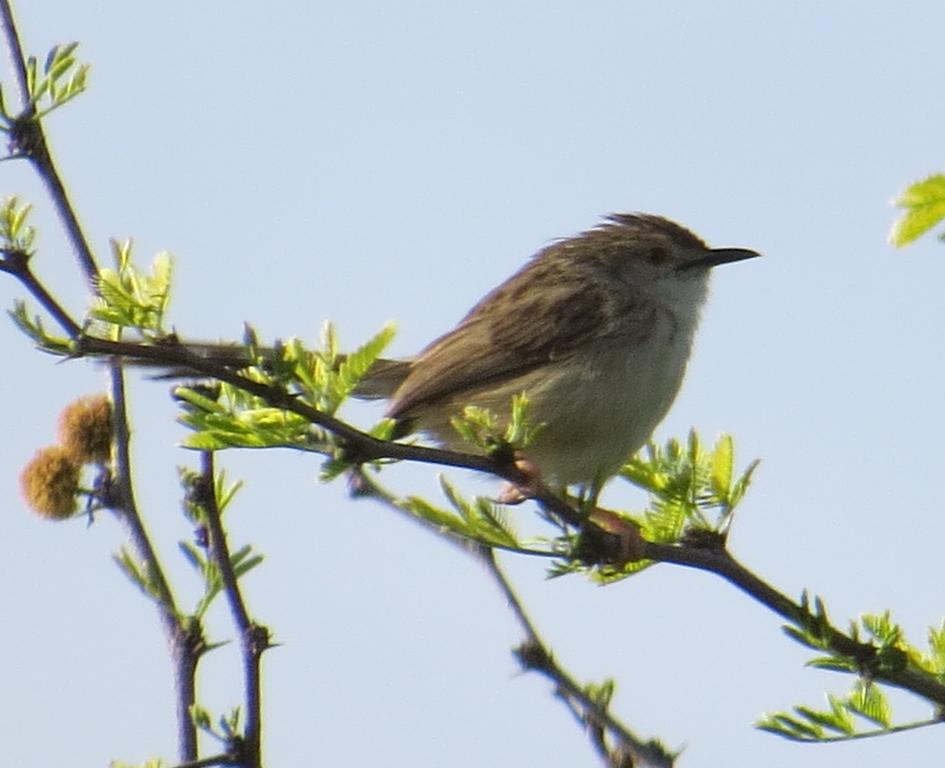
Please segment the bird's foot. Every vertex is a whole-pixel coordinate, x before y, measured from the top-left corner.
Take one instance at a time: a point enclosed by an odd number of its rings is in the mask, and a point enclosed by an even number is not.
[[[602,531],[616,538],[616,551],[608,553],[613,563],[617,565],[623,565],[643,559],[646,542],[641,535],[638,526],[629,519],[612,511],[596,507],[588,516],[588,521]]]
[[[517,450],[514,457],[514,467],[521,472],[524,477],[522,482],[509,482],[504,484],[495,500],[497,503],[512,505],[519,504],[531,498],[537,494],[542,482],[542,474],[540,468],[531,460]]]

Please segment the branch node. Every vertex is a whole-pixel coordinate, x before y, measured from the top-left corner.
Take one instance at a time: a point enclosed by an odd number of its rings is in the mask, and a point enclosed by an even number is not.
[[[32,109],[27,109],[12,121],[8,129],[9,141],[8,146],[12,157],[24,157],[41,164],[48,160],[48,152],[41,127]]]
[[[20,248],[2,248],[0,251],[4,257],[0,263],[0,269],[5,272],[18,277],[25,275],[29,272],[29,261],[33,254]]]
[[[513,649],[513,653],[525,671],[538,671],[546,673],[554,669],[553,659],[547,650],[541,643],[534,639],[528,639]]]
[[[255,658],[259,658],[263,653],[274,645],[271,641],[271,633],[268,627],[253,622],[247,629],[245,634],[244,641],[251,654]]]

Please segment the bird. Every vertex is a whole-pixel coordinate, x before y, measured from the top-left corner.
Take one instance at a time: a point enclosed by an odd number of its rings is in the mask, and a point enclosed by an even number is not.
[[[607,215],[599,226],[552,243],[535,254],[523,267],[480,300],[453,329],[433,341],[411,360],[381,361],[367,375],[355,395],[388,398],[387,416],[395,420],[397,437],[419,431],[446,448],[470,449],[452,423],[470,405],[496,413],[500,429],[509,422],[513,396],[526,395],[530,422],[541,426],[525,453],[547,484],[563,488],[572,484],[597,490],[648,440],[673,403],[682,385],[713,267],[760,256],[756,251],[743,248],[711,248],[690,230],[662,216],[639,212]]]

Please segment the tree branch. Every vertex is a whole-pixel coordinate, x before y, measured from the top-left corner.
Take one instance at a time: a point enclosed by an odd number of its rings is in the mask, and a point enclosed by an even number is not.
[[[7,249],[0,249],[0,254],[4,255],[0,263],[0,271],[10,274],[17,278],[28,291],[49,313],[71,338],[77,338],[81,333],[81,328],[61,305],[35,276],[29,266],[29,254]]]
[[[129,540],[137,559],[145,565],[148,583],[152,586],[156,605],[169,642],[177,693],[176,710],[179,755],[181,760],[191,760],[197,757],[196,731],[191,715],[191,708],[195,701],[195,675],[203,643],[198,623],[185,624],[180,617],[174,597],[139,513],[133,490],[130,451],[130,439],[123,373],[120,364],[114,364],[108,369],[113,407],[114,441],[114,475],[107,504],[125,526]]]
[[[36,119],[36,107],[29,92],[25,58],[9,0],[0,0],[0,9],[7,49],[11,60],[22,108],[21,112],[10,127],[11,143],[18,155],[29,159],[53,200],[54,206],[64,226],[80,266],[93,292],[96,288],[98,269],[93,253],[53,160],[41,122]]]
[[[397,502],[397,498],[366,474],[360,472],[354,493],[375,499],[412,522],[418,523],[431,533],[457,547],[483,563],[504,596],[509,607],[525,634],[525,640],[514,653],[524,669],[539,672],[549,678],[554,684],[559,697],[569,710],[588,731],[593,744],[609,765],[620,765],[621,755],[625,753],[638,762],[628,763],[636,768],[672,768],[674,759],[655,741],[644,742],[612,715],[608,709],[592,699],[587,693],[554,659],[525,610],[523,605],[496,560],[492,549],[408,513]],[[602,742],[603,736],[597,732],[602,728],[610,732],[619,743],[615,749]]]
[[[768,584],[736,560],[728,551],[721,547],[703,547],[645,542],[643,558],[656,561],[675,564],[715,573],[734,585],[772,611],[801,626],[807,626],[811,618],[810,612],[802,605],[792,600]],[[871,678],[913,692],[941,706],[945,706],[945,685],[936,681],[929,675],[906,667],[900,670],[870,669],[870,662],[876,658],[874,645],[860,642],[830,626],[824,628],[824,643],[838,653],[860,661]]]
[[[89,336],[77,338],[76,355],[116,357],[188,369],[196,375],[229,383],[262,399],[270,405],[298,414],[313,424],[327,430],[339,438],[350,453],[352,462],[362,463],[386,458],[406,460],[474,470],[496,476],[515,484],[536,485],[533,479],[510,462],[499,462],[486,456],[382,440],[374,437],[333,416],[306,404],[282,388],[258,382],[241,375],[228,366],[200,357],[180,343],[149,344],[115,341]],[[543,484],[538,484],[532,498],[550,513],[576,527],[585,525],[584,515]],[[614,553],[618,552],[616,536],[611,536],[615,543]]]
[[[243,659],[246,708],[246,724],[243,741],[239,746],[240,759],[239,764],[245,768],[259,768],[261,764],[261,702],[260,665],[262,653],[270,647],[268,629],[251,620],[233,566],[216,497],[215,484],[214,453],[208,451],[201,453],[201,467],[203,491],[201,502],[209,532],[210,554],[219,572],[234,621],[239,631]]]
[[[332,416],[305,404],[284,390],[248,379],[224,365],[203,359],[178,344],[164,346],[116,342],[81,336],[78,345],[78,354],[115,355],[188,368],[202,375],[228,382],[259,397],[271,405],[291,411],[338,436],[360,461],[392,458],[464,468],[488,473],[519,484],[529,480],[515,465],[499,463],[488,457],[377,439]],[[779,615],[802,624],[810,618],[804,607],[784,595],[739,564],[724,548],[644,542],[642,559],[674,563],[717,573]],[[875,674],[876,678],[919,694],[936,703],[945,705],[945,686],[920,672],[908,668],[901,671],[881,670]],[[573,526],[585,529],[593,525],[563,499],[544,486],[538,488],[534,498],[544,509]],[[831,628],[825,640],[839,653],[866,661],[872,658],[874,648]],[[594,526],[595,553],[602,561],[618,559],[620,553],[620,538]]]
[[[553,683],[559,696],[571,707],[572,702],[577,702],[581,719],[598,749],[609,765],[617,765],[628,754],[631,760],[630,765],[635,767],[672,768],[676,760],[656,741],[643,741],[612,715],[607,707],[600,704],[558,664],[542,639],[513,588],[497,562],[493,550],[480,546],[474,551],[490,572],[525,634],[526,639],[516,651],[516,655],[524,669],[541,673]],[[601,728],[611,733],[619,743],[616,747],[609,747],[603,740],[603,735],[595,732]]]

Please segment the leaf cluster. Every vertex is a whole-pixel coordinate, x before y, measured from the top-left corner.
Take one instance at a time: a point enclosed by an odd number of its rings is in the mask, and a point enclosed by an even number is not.
[[[513,396],[508,419],[503,419],[489,409],[477,406],[466,406],[461,415],[451,419],[452,426],[465,441],[489,455],[496,456],[511,456],[514,451],[526,449],[545,425],[532,423],[529,417],[529,401],[525,392]]]
[[[26,303],[21,300],[16,300],[13,309],[8,311],[8,314],[21,332],[28,336],[40,350],[52,354],[62,356],[70,355],[74,348],[74,342],[70,338],[58,335],[48,331],[42,318],[38,315],[31,315]]]
[[[169,302],[172,272],[172,260],[169,253],[161,252],[155,257],[149,273],[145,273],[135,265],[132,259],[133,244],[131,240],[118,241],[114,239],[111,244],[116,267],[102,269],[99,274],[97,286],[98,295],[90,311],[90,319],[108,324],[111,337],[119,338],[123,329],[131,329],[138,332],[144,339],[157,340],[167,335],[164,326],[165,313]]]
[[[635,519],[647,539],[656,542],[677,542],[693,530],[726,535],[731,525],[736,508],[743,498],[760,461],[754,460],[739,476],[735,475],[734,441],[730,435],[720,435],[711,449],[704,446],[698,434],[691,430],[686,445],[673,438],[663,447],[650,443],[620,469],[620,477],[648,492],[651,498],[647,511]]]
[[[314,425],[300,415],[270,406],[265,400],[234,385],[222,382],[214,387],[179,387],[175,394],[184,407],[180,421],[194,431],[183,441],[186,447],[203,450],[286,447],[322,453],[330,457],[323,471],[323,479],[332,479],[349,467],[337,440],[329,432]],[[353,352],[343,356],[338,353],[335,331],[328,325],[323,336],[323,347],[319,350],[308,350],[299,339],[292,339],[260,352],[253,330],[248,330],[246,347],[253,362],[242,371],[242,375],[256,382],[279,388],[311,407],[328,414],[334,414],[350,395],[392,338],[394,328],[386,327]],[[375,427],[373,434],[389,437],[392,424],[383,422]]]
[[[792,713],[780,712],[766,715],[755,724],[758,728],[795,741],[819,742],[845,740],[889,732],[891,728],[892,714],[888,701],[878,685],[870,681],[858,679],[849,693],[843,697],[827,694],[827,708],[821,709],[800,705],[794,707]],[[865,724],[868,730],[860,729]]]
[[[894,622],[889,611],[879,614],[865,614],[850,623],[847,635],[863,649],[855,654],[841,653],[827,641],[833,627],[822,599],[815,598],[812,607],[806,594],[801,602],[807,614],[793,626],[784,627],[786,633],[801,644],[824,653],[810,660],[807,666],[857,675],[852,688],[844,697],[827,694],[827,708],[819,709],[803,705],[794,706],[790,712],[778,712],[764,716],[756,725],[762,729],[796,741],[821,742],[867,738],[941,722],[941,714],[936,712],[929,719],[895,725],[891,706],[880,685],[874,678],[884,673],[900,671],[908,667],[939,682],[945,682],[945,623],[928,631],[928,648],[924,650],[909,643],[901,626]]]
[[[191,707],[191,716],[194,723],[199,729],[226,746],[241,738],[241,726],[242,714],[239,707],[234,707],[227,714],[219,716],[214,724],[214,718],[207,709],[196,704]]]
[[[645,540],[655,543],[683,543],[695,546],[723,546],[731,527],[736,509],[744,497],[759,461],[753,461],[740,473],[735,472],[735,451],[732,436],[721,434],[711,447],[707,447],[693,429],[685,442],[670,438],[663,447],[651,442],[620,469],[619,477],[647,492],[649,497],[647,506],[638,513],[610,512],[637,527]],[[591,569],[591,577],[604,584],[623,579],[652,565],[651,561],[635,561],[616,566],[608,563]],[[557,563],[552,575],[559,575],[583,568],[580,563]]]
[[[0,207],[0,248],[5,253],[11,253],[21,254],[27,258],[32,255],[36,232],[35,227],[27,222],[32,211],[32,205],[20,202],[19,198],[15,196],[8,196]]]
[[[945,174],[933,174],[922,180],[913,183],[900,195],[892,203],[905,211],[895,223],[890,234],[890,240],[894,246],[900,247],[912,242],[945,219]],[[945,233],[939,235],[939,239],[945,241]]]
[[[41,68],[36,57],[30,56],[26,62],[26,73],[29,108],[26,113],[33,120],[39,119],[67,103],[82,93],[86,87],[89,65],[79,64],[75,54],[79,43],[74,42],[55,46],[49,51]],[[0,129],[10,132],[20,118],[8,110],[2,88],[0,88]]]
[[[425,521],[443,532],[463,540],[480,544],[487,547],[536,554],[546,554],[542,551],[528,548],[518,537],[503,506],[483,497],[475,497],[471,501],[463,497],[451,483],[441,476],[440,485],[451,507],[447,509],[434,505],[422,498],[411,496],[394,501],[400,508]]]

